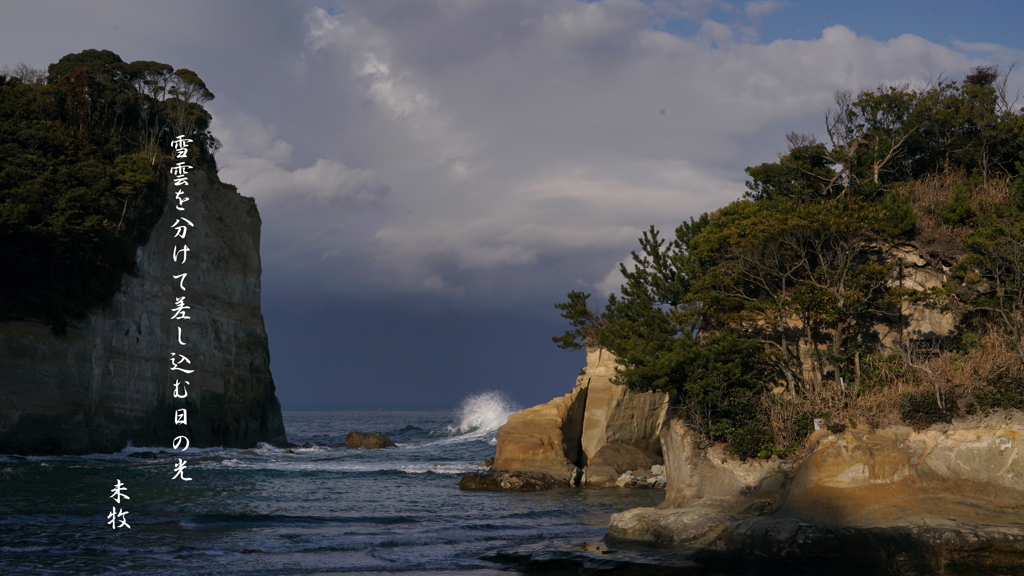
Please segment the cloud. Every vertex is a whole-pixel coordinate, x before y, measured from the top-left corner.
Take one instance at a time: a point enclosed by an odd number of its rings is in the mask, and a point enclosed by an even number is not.
[[[218,135],[224,147],[218,157],[219,175],[223,180],[235,184],[246,194],[261,202],[276,201],[295,201],[301,197],[337,204],[351,209],[382,205],[390,193],[389,187],[378,179],[372,170],[352,169],[335,160],[319,158],[310,166],[289,170],[283,167],[291,161],[292,145],[276,137],[276,129],[244,114],[237,115],[216,117],[211,128]]]
[[[745,3],[744,10],[747,17],[755,21],[760,21],[762,18],[780,10],[789,4],[780,0],[756,0]]]
[[[673,7],[622,0],[595,2],[510,0],[490,3],[441,3],[424,0],[409,4],[342,2],[338,15],[315,8],[306,14],[305,50],[296,82],[306,87],[307,103],[263,128],[237,124],[251,136],[225,140],[225,151],[249,147],[230,168],[247,193],[278,202],[287,195],[302,196],[315,213],[304,219],[292,209],[275,208],[277,215],[302,221],[302,225],[265,218],[266,226],[280,229],[276,241],[290,274],[324,286],[369,285],[376,294],[424,292],[472,301],[508,291],[561,292],[580,281],[606,289],[614,281],[608,271],[636,246],[636,238],[651,223],[667,232],[685,218],[722,206],[743,194],[743,167],[774,159],[788,130],[821,133],[823,114],[836,90],[868,88],[883,82],[925,82],[939,74],[967,70],[975,62],[958,52],[908,34],[882,43],[840,26],[828,27],[817,40],[753,44],[735,28],[705,20],[694,37],[678,37],[653,28],[651,12]],[[782,2],[747,3],[747,15],[754,19],[782,8]],[[679,15],[722,8],[708,2],[673,4]],[[287,156],[285,142],[308,149]],[[358,279],[339,271],[358,267]]]
[[[222,178],[257,199],[263,219],[264,275],[268,285],[285,283],[385,300],[428,294],[466,305],[530,298],[546,302],[572,288],[613,283],[608,273],[636,247],[636,239],[651,223],[667,233],[685,218],[722,206],[743,194],[744,167],[775,159],[789,130],[821,134],[823,114],[836,90],[871,88],[883,82],[924,83],[942,74],[955,77],[1001,52],[998,46],[955,43],[952,49],[909,34],[881,42],[834,25],[812,40],[756,41],[756,21],[784,7],[780,1],[747,2],[742,9],[718,0],[641,0],[337,1],[330,11],[314,2],[188,4],[204,10],[195,27],[153,27],[140,24],[174,16],[180,5],[138,13],[113,0],[70,9],[66,21],[54,22],[47,11],[12,10],[9,15],[37,30],[53,29],[52,37],[1,27],[0,44],[12,60],[42,65],[24,50],[40,51],[51,61],[82,47],[109,47],[128,59],[152,59],[195,69],[219,96],[210,105],[216,134],[225,144],[218,157]],[[690,35],[666,33],[665,19],[691,19]]]

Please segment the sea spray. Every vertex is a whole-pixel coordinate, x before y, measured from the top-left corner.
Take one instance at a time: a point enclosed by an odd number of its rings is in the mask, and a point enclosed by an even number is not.
[[[459,408],[458,415],[460,422],[458,428],[452,428],[452,430],[463,434],[472,433],[480,434],[495,431],[507,421],[509,415],[519,410],[502,392],[491,391],[470,396],[463,400]]]

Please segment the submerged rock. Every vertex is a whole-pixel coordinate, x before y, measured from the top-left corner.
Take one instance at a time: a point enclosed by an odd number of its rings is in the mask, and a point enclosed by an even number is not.
[[[348,449],[378,449],[396,447],[396,444],[383,434],[378,432],[370,433],[366,433],[355,431],[350,431],[346,437],[345,444]]]
[[[464,476],[459,483],[459,488],[463,490],[502,491],[532,491],[545,490],[557,487],[570,486],[568,482],[553,477],[535,473],[499,472],[488,472],[486,473],[471,473]]]

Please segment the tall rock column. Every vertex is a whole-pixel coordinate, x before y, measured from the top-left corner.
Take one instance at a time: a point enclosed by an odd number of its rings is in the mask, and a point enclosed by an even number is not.
[[[172,257],[175,241],[172,225],[181,214],[169,202],[145,245],[138,250],[138,276],[127,278],[109,306],[70,326],[65,336],[55,336],[46,325],[33,322],[0,322],[0,453],[43,454],[73,454],[119,451],[130,441],[136,446],[168,446],[181,431],[173,422],[174,404],[169,358],[177,332],[171,318],[176,292],[174,275],[187,270],[186,291],[190,317],[184,339],[194,373],[188,375],[189,436],[193,446],[248,447],[260,441],[281,444],[286,442],[280,407],[269,368],[269,348],[260,307],[260,218],[254,202],[200,169],[190,174],[188,218],[196,225],[188,230],[188,270],[174,264]]]

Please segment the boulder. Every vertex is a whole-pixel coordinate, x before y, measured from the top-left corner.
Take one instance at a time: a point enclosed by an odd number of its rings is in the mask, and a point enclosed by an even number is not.
[[[586,367],[582,370],[573,389],[569,394],[511,415],[507,423],[498,429],[496,453],[490,471],[524,474],[558,486],[577,485],[584,476],[592,478],[588,485],[611,487],[621,472],[639,467],[647,468],[660,461],[657,456],[661,450],[659,434],[667,413],[669,395],[662,393],[629,391],[623,386],[612,383],[616,365],[615,355],[602,348],[588,349]],[[608,443],[614,444],[596,468],[584,470]]]
[[[714,541],[731,523],[748,516],[773,512],[781,506],[788,490],[794,463],[773,457],[769,460],[749,459],[743,462],[731,457],[723,445],[705,446],[698,434],[688,428],[680,420],[672,420],[663,427],[661,437],[665,459],[666,491],[665,502],[658,508],[639,508],[612,515],[607,537],[613,540],[636,541],[675,546],[701,546]]]
[[[1017,523],[1024,513],[1024,457],[1020,453],[1024,440],[1024,429],[957,429],[948,431],[928,430],[917,432],[905,427],[896,427],[871,433],[853,431],[838,435],[824,435],[801,465],[793,481],[791,493],[779,514],[815,523],[848,526],[939,525],[954,523],[1006,524]]]
[[[531,474],[553,479],[558,485],[573,485],[579,473],[577,463],[581,457],[579,440],[582,429],[587,391],[586,387],[577,385],[570,393],[545,403],[510,415],[507,422],[498,429],[496,452],[491,470],[499,472],[511,472]]]
[[[347,449],[378,449],[396,447],[396,444],[383,434],[378,432],[370,433],[366,433],[355,431],[350,431],[346,437],[345,444]]]
[[[588,486],[610,486],[615,485],[620,476],[624,473],[635,470],[648,470],[653,466],[663,464],[662,458],[646,450],[616,442],[611,442],[601,447],[589,462],[584,478],[584,484]]]

